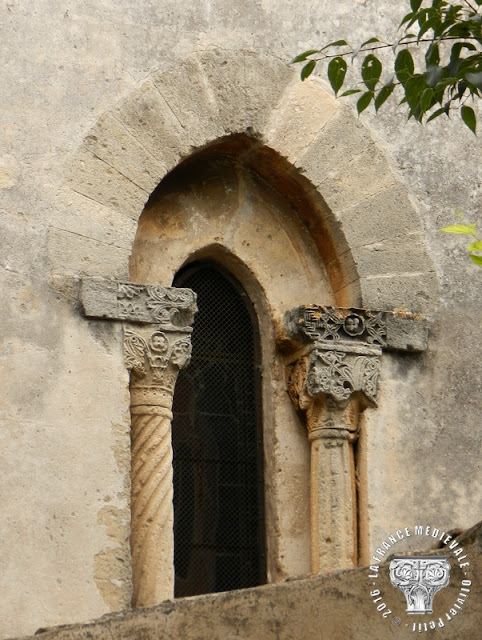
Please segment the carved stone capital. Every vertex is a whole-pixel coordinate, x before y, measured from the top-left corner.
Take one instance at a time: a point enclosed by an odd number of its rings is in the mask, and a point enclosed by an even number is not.
[[[179,369],[189,365],[191,352],[191,343],[190,336],[179,332],[162,331],[150,325],[138,325],[124,324],[124,358],[126,366],[131,372],[131,406],[146,405],[170,406]]]
[[[309,437],[340,437],[351,439],[351,434],[357,431],[358,411],[369,404],[376,405],[376,399],[381,349],[373,345],[360,345],[338,342],[336,345],[320,341],[288,367],[288,389],[294,405],[306,415]]]
[[[100,278],[86,278],[82,280],[81,293],[81,302],[84,315],[91,317],[106,318],[114,320],[127,320],[132,322],[157,325],[160,330],[191,332],[194,315],[197,310],[195,293],[189,289],[168,287],[152,284],[141,284],[111,280]]]

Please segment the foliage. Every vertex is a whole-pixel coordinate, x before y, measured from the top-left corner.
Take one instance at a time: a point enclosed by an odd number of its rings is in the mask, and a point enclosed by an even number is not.
[[[319,62],[328,61],[327,75],[334,92],[337,96],[345,83],[348,65],[352,65],[357,56],[364,54],[360,70],[361,80],[357,85],[343,92],[341,96],[361,94],[357,100],[357,110],[360,114],[373,102],[377,112],[392,94],[401,96],[400,104],[407,105],[409,119],[413,118],[420,123],[428,122],[444,114],[449,116],[453,109],[458,109],[463,121],[475,135],[477,124],[476,112],[466,103],[482,96],[482,0],[461,0],[459,4],[442,0],[409,0],[411,11],[404,16],[399,26],[402,35],[392,42],[384,42],[375,37],[371,37],[357,47],[352,47],[344,38],[328,44],[319,49],[311,49],[300,54],[293,59],[292,63],[303,63],[301,74],[302,81],[310,76]],[[383,64],[374,52],[384,49],[392,50],[394,58],[392,72],[382,80]],[[410,50],[418,46],[425,55],[419,70]]]
[[[468,235],[475,239],[475,243],[473,240],[467,247],[468,255],[477,265],[482,266],[482,255],[479,254],[482,252],[482,240],[477,236],[475,223],[469,225],[461,223],[448,226],[440,230],[445,232],[462,235]],[[462,220],[463,214],[459,212],[456,212],[458,217]]]

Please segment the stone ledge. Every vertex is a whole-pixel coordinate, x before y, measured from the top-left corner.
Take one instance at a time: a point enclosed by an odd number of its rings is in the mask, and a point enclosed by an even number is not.
[[[38,630],[36,634],[19,640],[109,640],[115,639],[133,640],[141,638],[145,640],[230,640],[236,638],[248,640],[310,640],[317,638],[324,640],[345,640],[350,637],[359,640],[383,640],[392,635],[402,640],[414,637],[412,625],[429,621],[442,619],[444,623],[442,635],[445,640],[478,640],[482,613],[482,523],[478,523],[456,539],[470,559],[470,596],[457,613],[448,622],[445,615],[459,598],[460,584],[463,574],[453,554],[450,584],[435,595],[433,616],[410,616],[406,614],[403,594],[389,583],[389,558],[380,567],[375,585],[394,612],[385,620],[370,596],[370,590],[374,588],[370,567],[293,579],[281,584],[270,585],[249,589],[166,601],[154,607],[109,614],[89,623]],[[452,554],[446,547],[429,552],[434,557]],[[401,618],[398,626],[395,614]]]

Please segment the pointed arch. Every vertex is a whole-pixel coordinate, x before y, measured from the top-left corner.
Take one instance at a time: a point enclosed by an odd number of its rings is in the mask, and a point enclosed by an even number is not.
[[[149,197],[163,178],[186,158],[230,136],[241,135],[258,147],[257,168],[262,175],[264,166],[275,183],[279,175],[286,184],[291,179],[302,188],[301,213],[307,196],[324,203],[306,225],[314,238],[322,236],[325,247],[324,259],[338,301],[378,308],[408,307],[413,311],[429,312],[438,295],[437,279],[426,248],[418,219],[407,190],[392,172],[383,153],[349,108],[340,106],[322,82],[316,79],[301,83],[293,70],[279,60],[251,53],[214,50],[189,58],[171,70],[154,74],[138,89],[100,118],[85,138],[68,171],[68,182],[74,190],[110,209],[114,218],[137,220]],[[127,273],[128,249],[113,252],[111,265],[96,256],[107,249],[94,240],[88,248],[92,258],[78,266],[84,275],[109,275],[108,270]],[[280,159],[273,172],[273,157]]]

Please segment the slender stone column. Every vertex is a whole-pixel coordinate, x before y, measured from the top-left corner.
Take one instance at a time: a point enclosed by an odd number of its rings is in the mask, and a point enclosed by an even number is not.
[[[124,323],[124,357],[126,366],[131,373],[130,387],[131,397],[131,542],[133,585],[133,606],[138,607],[154,605],[172,596],[174,591],[174,562],[171,412],[175,384],[179,369],[189,364],[191,350],[190,334],[194,314],[196,310],[195,295],[191,290],[94,279],[88,279],[83,282],[81,299],[85,315],[128,321]]]
[[[354,567],[356,563],[357,550],[356,537],[356,505],[355,474],[352,443],[358,438],[358,420],[360,412],[375,399],[381,349],[376,346],[353,345],[340,342],[336,344],[318,342],[306,354],[299,358],[291,368],[289,386],[291,396],[296,405],[305,415],[309,439],[311,443],[310,493],[311,541],[311,570],[315,572]]]
[[[308,306],[296,308],[285,315],[286,340],[281,342],[281,348],[293,350],[293,344],[299,349],[288,360],[288,388],[295,406],[305,417],[311,447],[310,478],[311,564],[313,572],[351,568],[357,565],[357,513],[353,443],[358,439],[360,413],[368,406],[376,406],[378,378],[382,348],[395,350],[422,351],[427,345],[427,324],[416,316],[358,309],[342,309]]]

